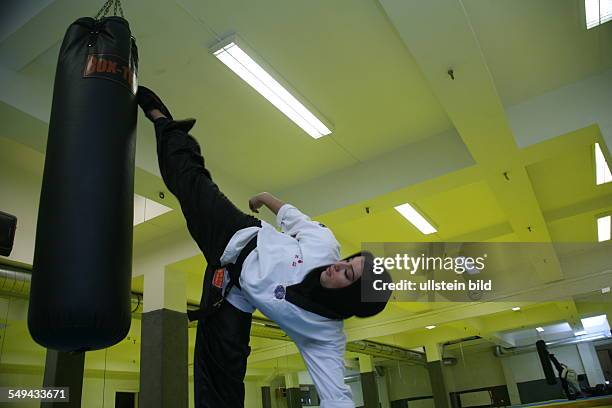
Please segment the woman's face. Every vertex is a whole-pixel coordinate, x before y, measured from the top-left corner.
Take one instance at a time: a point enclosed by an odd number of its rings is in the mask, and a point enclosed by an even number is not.
[[[324,270],[320,277],[320,282],[323,287],[331,289],[338,288],[342,288],[348,286],[361,277],[363,271],[365,256],[357,256],[352,258],[334,263]]]

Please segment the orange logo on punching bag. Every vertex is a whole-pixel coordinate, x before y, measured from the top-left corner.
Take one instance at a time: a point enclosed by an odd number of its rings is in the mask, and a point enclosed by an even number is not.
[[[110,54],[91,54],[87,56],[83,73],[83,78],[99,78],[111,80],[122,84],[135,94],[137,89],[136,71],[133,65],[129,63],[122,58],[118,56]]]

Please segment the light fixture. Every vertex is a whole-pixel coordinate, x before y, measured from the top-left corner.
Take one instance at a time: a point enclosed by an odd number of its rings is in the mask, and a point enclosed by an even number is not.
[[[424,234],[427,235],[437,232],[437,229],[432,226],[416,209],[406,202],[405,204],[400,205],[393,208],[397,211],[418,229]]]
[[[281,77],[275,74],[277,80],[270,73],[271,69],[265,69],[261,66],[262,62],[240,37],[232,35],[214,46],[210,49],[213,54],[217,58],[270,102],[284,114],[312,137],[316,139],[331,133],[330,127],[325,124],[319,119],[294,96],[297,92],[290,92],[287,85],[283,86],[279,81]],[[259,60],[261,64],[255,61]]]
[[[606,216],[600,217],[597,219],[598,241],[600,242],[607,241],[611,239],[612,222],[612,218],[611,214]]]
[[[512,309],[510,310],[515,311],[519,311],[522,309],[519,307],[512,307]]]
[[[582,331],[578,331],[574,333],[574,336],[581,336],[587,334],[587,331],[583,330]]]
[[[540,327],[536,327],[536,331],[540,333],[544,332],[544,328]]]
[[[596,185],[601,185],[612,181],[612,173],[609,167],[599,143],[595,143],[594,147],[595,165],[596,181]]]
[[[585,0],[585,17],[587,30],[593,28],[608,21],[612,20],[612,0]]]
[[[609,287],[605,287],[601,289],[601,293],[604,294],[610,293],[611,292],[611,288]]]
[[[425,327],[426,329],[431,330],[437,327],[434,325],[429,325]]]

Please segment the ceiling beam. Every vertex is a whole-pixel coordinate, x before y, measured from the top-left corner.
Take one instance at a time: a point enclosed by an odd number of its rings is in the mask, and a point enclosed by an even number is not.
[[[79,17],[92,16],[97,12],[97,4],[88,1],[76,0],[56,0],[41,9],[33,8],[29,11],[23,11],[26,15],[30,13],[30,18],[22,20],[22,24],[11,33],[5,36],[0,45],[0,58],[3,62],[4,67],[16,72],[21,70],[46,51],[57,44],[62,38],[69,25]],[[23,2],[25,8],[29,2]]]
[[[559,156],[570,154],[574,152],[581,147],[586,146],[590,146],[597,142],[603,142],[603,138],[597,125],[591,125],[587,127],[578,129],[538,143],[522,148],[519,153],[525,166],[537,163],[548,159],[552,159]]]
[[[612,147],[612,120],[610,116],[612,109],[612,93],[608,91],[612,86],[612,68],[606,71],[558,88],[507,108],[507,115],[519,146],[524,147],[538,144],[543,141],[555,139],[560,135],[564,135],[589,126],[596,125],[608,147]],[[607,151],[608,161],[611,155]]]
[[[544,217],[548,223],[551,223],[583,214],[588,213],[609,210],[612,206],[612,183],[608,183],[607,185],[603,185],[599,187],[604,194],[598,197],[576,203],[557,209],[548,211],[544,213]]]
[[[22,74],[0,66],[0,102],[3,102],[14,109],[16,109],[45,124],[48,124],[51,110],[51,95],[48,91],[49,83],[46,90],[40,89],[38,85]]]
[[[2,14],[0,14],[0,44],[9,36],[16,31],[55,0],[20,0],[22,1],[4,2],[2,10]]]
[[[431,178],[427,178],[418,182],[411,183],[389,193],[376,197],[376,205],[370,205],[371,212],[375,213],[380,210],[384,210],[403,203],[408,199],[412,201],[427,197],[441,193],[470,184],[478,182],[482,179],[482,173],[480,167],[476,165],[466,167],[445,173],[437,177]],[[355,203],[329,212],[317,217],[324,223],[329,219],[333,219],[334,222],[342,224],[355,221],[368,216],[368,214],[364,211],[364,207],[369,205],[368,200]],[[378,180],[375,178],[371,180],[373,184]],[[362,184],[362,189],[367,187]],[[319,199],[314,196],[313,199]]]
[[[506,114],[480,46],[463,5],[460,0],[435,0],[424,2],[403,2],[392,0],[379,0],[404,42],[416,60],[438,99],[448,115],[474,159],[483,169],[484,178],[495,195],[500,206],[504,211],[518,239],[523,242],[551,242],[550,235],[507,119]],[[547,282],[561,278],[561,270],[552,246],[545,255],[547,262],[537,266],[538,275]]]
[[[314,216],[324,214],[391,193],[397,192],[404,188],[473,167],[474,161],[455,131],[451,130],[410,144],[368,161],[360,163],[289,188],[273,192],[278,196],[301,207],[302,210]],[[468,172],[474,172],[473,168]]]
[[[557,306],[565,316],[567,322],[570,326],[574,334],[584,331],[584,326],[583,326],[579,312],[578,312],[576,304],[572,298],[569,298],[564,300],[556,302]]]

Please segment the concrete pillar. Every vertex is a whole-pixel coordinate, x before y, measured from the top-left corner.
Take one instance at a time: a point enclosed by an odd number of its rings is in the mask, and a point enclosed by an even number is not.
[[[299,385],[299,380],[298,373],[286,373],[285,376],[285,381],[287,400],[287,408],[301,408],[301,395]]]
[[[605,377],[602,369],[594,346],[592,342],[586,342],[578,344],[577,345],[578,350],[587,378],[590,387],[594,387],[598,384],[605,384]],[[572,368],[576,367],[569,367]]]
[[[373,358],[368,355],[360,355],[359,358],[360,374],[362,389],[364,408],[379,408],[379,399],[375,368],[374,365]]]
[[[380,404],[380,408],[390,408],[389,385],[388,377],[389,377],[387,368],[381,367],[375,371],[380,374],[377,380],[378,386],[378,392]]]
[[[165,267],[159,270],[151,271],[144,275],[143,311],[141,329],[140,391],[139,406],[143,408],[188,408],[188,323],[186,313],[186,296],[185,275],[183,271],[170,270]]]
[[[270,408],[272,407],[271,394],[271,390],[270,386],[262,386],[261,389],[262,404],[262,408]]]
[[[518,405],[522,404],[520,397],[520,395],[513,371],[508,358],[500,358],[505,379],[511,404],[514,405]]]
[[[424,346],[426,357],[427,362],[440,361],[442,358],[442,348],[440,344],[438,343],[432,343]]]
[[[436,343],[434,344],[429,344],[425,345],[425,349],[427,361],[427,368],[429,374],[435,408],[450,408],[449,394],[446,385],[442,369],[441,354],[441,345]]]
[[[69,402],[41,402],[40,408],[81,408],[81,400],[84,368],[85,352],[70,353],[60,352],[55,350],[47,349],[45,367],[43,382],[43,387],[69,387]]]

